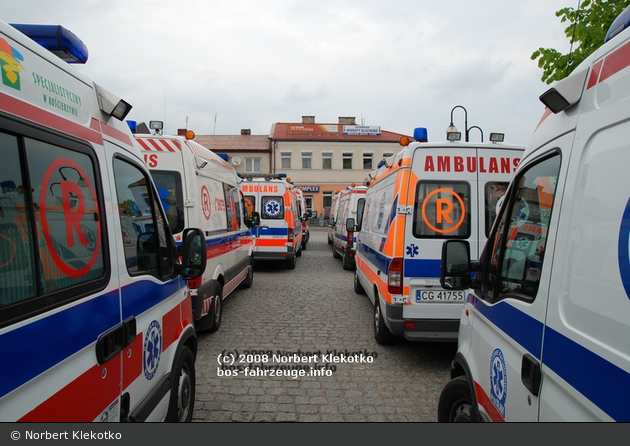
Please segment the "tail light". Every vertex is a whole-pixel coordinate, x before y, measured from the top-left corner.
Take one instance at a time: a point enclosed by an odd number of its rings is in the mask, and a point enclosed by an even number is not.
[[[388,273],[388,292],[391,294],[402,294],[403,284],[403,258],[394,258],[390,263]]]
[[[354,243],[354,232],[348,232],[347,235],[347,247],[349,248],[353,247]]]
[[[198,277],[198,278],[191,280],[188,281],[189,287],[191,289],[196,289],[201,287],[202,283],[202,276]]]

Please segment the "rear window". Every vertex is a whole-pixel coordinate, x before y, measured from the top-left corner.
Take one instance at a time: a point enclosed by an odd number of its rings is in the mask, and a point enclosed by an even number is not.
[[[282,196],[263,196],[261,200],[261,214],[262,212],[261,218],[265,219],[269,219],[280,220],[284,219],[284,201]]]
[[[416,194],[416,199],[414,206],[413,235],[417,238],[468,238],[471,232],[470,223],[470,186],[468,182],[430,181],[421,181],[417,183]]]

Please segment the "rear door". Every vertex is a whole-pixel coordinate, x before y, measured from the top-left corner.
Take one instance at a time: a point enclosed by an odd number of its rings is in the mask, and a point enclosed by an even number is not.
[[[455,320],[459,318],[465,295],[463,291],[456,292],[443,290],[439,283],[442,244],[445,239],[469,240],[473,252],[477,251],[477,242],[479,231],[479,220],[477,216],[478,201],[476,155],[476,148],[460,148],[433,150],[422,146],[414,151],[408,191],[409,203],[413,203],[413,208],[407,210],[410,214],[406,220],[404,248],[404,274],[409,284],[409,303],[403,307],[403,315],[405,319],[423,318]]]

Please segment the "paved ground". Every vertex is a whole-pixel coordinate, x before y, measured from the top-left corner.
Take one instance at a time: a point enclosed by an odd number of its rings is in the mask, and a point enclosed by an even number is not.
[[[216,333],[199,335],[199,350],[196,364],[197,382],[194,422],[435,422],[439,394],[448,377],[449,365],[455,353],[455,345],[439,343],[414,343],[401,339],[393,346],[379,346],[373,338],[372,323],[372,304],[366,296],[354,294],[353,285],[353,272],[342,270],[340,259],[333,259],[324,228],[311,228],[311,240],[294,270],[287,270],[282,263],[268,262],[255,264],[254,285],[249,289],[239,289],[225,300],[222,326]],[[291,374],[299,373],[297,367],[304,369],[316,368],[320,376],[268,376],[272,373]],[[296,360],[296,356],[307,362],[297,364],[286,361]],[[226,376],[228,371],[237,376]]]

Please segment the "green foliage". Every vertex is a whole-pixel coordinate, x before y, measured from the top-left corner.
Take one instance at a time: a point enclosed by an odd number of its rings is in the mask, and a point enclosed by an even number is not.
[[[542,81],[548,84],[566,77],[585,59],[604,43],[605,36],[614,20],[626,7],[630,6],[630,0],[583,0],[577,9],[567,7],[558,11],[554,14],[561,19],[561,23],[568,23],[565,33],[571,44],[573,50],[568,54],[563,54],[552,48],[540,48],[531,55],[532,60],[538,59],[538,67],[543,69]]]

